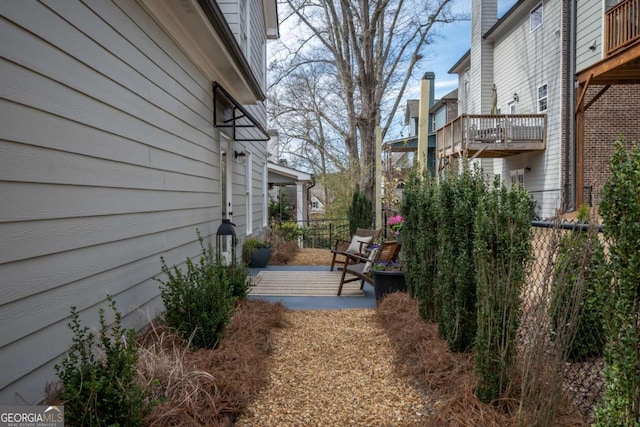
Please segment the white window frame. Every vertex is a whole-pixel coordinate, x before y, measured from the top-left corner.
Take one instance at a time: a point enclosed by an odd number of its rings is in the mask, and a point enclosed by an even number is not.
[[[232,179],[233,177],[230,151],[232,146],[231,141],[226,135],[221,132],[220,135],[220,145],[221,149],[220,162],[221,162],[220,167],[221,199],[222,219],[228,219],[232,220],[233,210],[233,206],[232,202],[233,198],[233,192]]]
[[[514,101],[510,101],[507,105],[507,114],[511,115],[516,114],[516,102]]]
[[[525,188],[525,182],[524,177],[525,173],[525,169],[517,169],[509,171],[511,185],[512,189],[514,185],[518,186],[521,188]]]
[[[252,152],[245,150],[246,155],[245,170],[245,197],[246,219],[246,235],[251,235],[253,231],[253,211],[252,207],[253,195],[253,163]]]
[[[546,112],[548,109],[548,86],[546,82],[538,87],[536,91],[537,99],[537,104],[538,112]],[[541,96],[541,91],[544,87],[544,95]],[[543,109],[543,105],[544,103],[544,107]]]
[[[263,169],[262,174],[263,174],[262,185],[263,198],[262,209],[263,210],[262,215],[262,224],[263,228],[268,226],[268,201],[269,197],[268,190],[268,164],[266,161],[263,165]]]
[[[533,8],[530,12],[530,31],[533,32],[542,26],[544,19],[544,13],[543,4],[541,1],[538,5]]]
[[[470,83],[470,69],[466,68],[463,73],[464,95],[464,99],[465,111],[463,112],[467,113],[469,109],[470,101],[470,94],[471,90]]]

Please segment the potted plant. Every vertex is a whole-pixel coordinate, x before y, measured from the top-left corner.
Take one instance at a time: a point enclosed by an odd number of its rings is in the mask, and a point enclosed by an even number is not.
[[[262,268],[266,267],[271,257],[272,251],[271,243],[256,237],[247,237],[243,245],[242,256],[244,262],[253,268]]]
[[[375,263],[372,267],[372,279],[375,292],[376,302],[377,306],[385,295],[399,291],[406,291],[405,273],[400,262],[400,261],[395,260],[393,261],[380,261]]]
[[[403,227],[404,222],[404,218],[400,215],[396,215],[388,218],[387,223],[389,227],[393,232],[394,237],[397,242],[402,243],[401,237],[401,231]]]

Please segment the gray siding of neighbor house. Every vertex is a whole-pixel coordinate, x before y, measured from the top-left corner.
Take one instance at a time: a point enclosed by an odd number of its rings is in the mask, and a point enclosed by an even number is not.
[[[577,2],[576,39],[576,70],[579,71],[589,66],[598,61],[602,58],[603,36],[602,26],[603,24],[603,0],[583,0]],[[588,49],[592,44],[595,44],[595,50]]]
[[[74,2],[53,0],[49,1],[0,1],[0,142],[0,237],[0,404],[35,403],[40,401],[46,382],[55,379],[53,365],[62,359],[72,340],[67,325],[71,305],[76,306],[84,325],[97,325],[97,308],[104,307],[106,294],[113,295],[128,327],[141,328],[162,309],[157,278],[162,255],[170,266],[199,255],[196,228],[208,239],[215,235],[221,214],[218,130],[212,126],[212,83],[137,2],[127,0]],[[265,148],[253,148],[254,206],[260,206]],[[243,166],[234,164],[234,193],[244,194]],[[262,224],[261,213],[252,216],[256,224]],[[257,116],[262,105],[251,110]]]
[[[516,114],[537,114],[537,87],[547,83],[548,97],[547,122],[547,147],[545,151],[523,154],[506,158],[502,162],[502,167],[497,171],[508,183],[510,170],[530,168],[525,177],[525,186],[532,194],[538,203],[537,212],[543,218],[553,216],[560,205],[561,147],[562,143],[561,132],[562,72],[561,37],[557,31],[562,25],[562,17],[561,2],[544,1],[543,24],[532,33],[528,8],[516,26],[495,43],[495,79],[498,91],[498,105],[503,112],[507,111],[508,102],[512,101],[514,92],[518,94],[519,100],[516,104]]]

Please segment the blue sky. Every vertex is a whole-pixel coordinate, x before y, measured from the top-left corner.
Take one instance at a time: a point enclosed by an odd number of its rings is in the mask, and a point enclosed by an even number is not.
[[[466,21],[443,25],[439,30],[440,35],[432,46],[431,52],[427,55],[420,71],[417,75],[421,76],[428,71],[433,71],[436,77],[435,84],[435,98],[438,99],[457,87],[457,76],[448,74],[448,70],[455,64],[470,47],[470,21]],[[471,11],[471,0],[455,0],[452,7],[456,11],[470,15]],[[504,14],[518,0],[498,0],[498,16]],[[413,87],[409,88],[404,98],[409,99],[417,98],[418,88],[418,82]]]

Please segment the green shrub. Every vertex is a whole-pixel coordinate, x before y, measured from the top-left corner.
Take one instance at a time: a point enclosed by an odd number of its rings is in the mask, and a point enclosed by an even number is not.
[[[602,315],[603,306],[602,299],[602,294],[607,278],[607,271],[603,246],[595,234],[584,231],[575,231],[563,236],[559,245],[557,261],[555,267],[551,308],[552,312],[552,325],[554,333],[559,327],[564,327],[571,321],[566,317],[573,317],[565,307],[573,306],[568,299],[578,296],[576,323],[572,332],[573,338],[569,346],[567,354],[570,361],[575,362],[582,362],[589,358],[602,356],[606,339]],[[580,223],[589,223],[588,214],[582,210],[578,217]],[[582,285],[581,289],[575,288]],[[557,334],[553,333],[552,338]]]
[[[441,183],[439,195],[438,223],[438,242],[437,291],[442,304],[438,314],[440,334],[447,340],[449,347],[452,351],[461,352],[470,350],[475,340],[477,327],[476,296],[476,279],[473,255],[474,225],[477,205],[486,188],[480,171],[466,168],[460,176],[451,175]]]
[[[358,227],[368,229],[372,227],[373,211],[371,200],[362,192],[357,187],[352,197],[352,202],[348,210],[349,226],[350,234],[353,235]]]
[[[277,201],[269,201],[268,206],[268,213],[270,221],[277,221],[279,222],[292,220],[292,207],[288,204],[286,187],[281,187],[278,191]]]
[[[191,340],[191,345],[195,348],[215,348],[230,318],[238,298],[247,294],[247,278],[246,269],[242,266],[227,267],[216,261],[213,249],[210,244],[205,248],[202,238],[198,232],[198,239],[202,249],[199,261],[195,263],[188,257],[186,261],[187,272],[183,273],[179,267],[169,268],[162,257],[162,272],[168,276],[166,281],[158,280],[161,284],[161,295],[165,309],[164,318],[167,324],[187,340]]]
[[[640,426],[640,318],[640,293],[638,279],[640,275],[640,187],[640,147],[636,144],[631,150],[626,151],[621,141],[616,142],[611,164],[612,174],[605,184],[600,209],[604,222],[605,236],[610,244],[609,248],[611,264],[609,269],[613,278],[605,293],[608,297],[604,301],[603,312],[605,333],[608,338],[605,348],[605,392],[594,417],[597,426]]]
[[[138,356],[135,343],[135,332],[131,329],[124,329],[121,325],[121,315],[117,312],[115,301],[107,295],[109,305],[115,316],[115,320],[111,327],[107,326],[103,309],[99,309],[99,322],[100,326],[97,338],[86,326],[82,327],[75,307],[71,307],[71,321],[68,325],[73,334],[73,343],[64,362],[55,365],[55,370],[63,385],[62,396],[65,409],[65,420],[69,425],[80,426],[144,426],[144,418],[150,408],[145,402],[143,390],[135,381]]]
[[[526,269],[531,256],[531,213],[534,203],[527,191],[514,186],[510,191],[496,179],[493,190],[478,200],[475,223],[474,254],[477,285],[477,334],[475,346],[475,367],[478,383],[476,394],[481,401],[487,403],[502,396],[509,384],[508,373],[516,362],[516,341],[520,318],[521,295],[526,279]]]
[[[242,252],[242,256],[243,262],[248,264],[253,254],[257,249],[266,248],[272,248],[270,243],[256,237],[247,237],[243,245]]]
[[[435,181],[426,169],[420,178],[418,171],[415,167],[410,170],[405,183],[400,211],[405,220],[402,232],[404,236],[412,236],[404,239],[402,254],[406,275],[407,287],[411,295],[418,300],[419,313],[423,319],[433,322],[437,320],[440,303],[435,285],[437,273],[438,229],[437,213],[438,205],[438,188]]]
[[[278,249],[278,246],[286,242],[298,242],[298,238],[303,235],[304,231],[295,221],[286,221],[284,222],[272,222],[270,226],[270,235],[269,239],[275,249]]]

